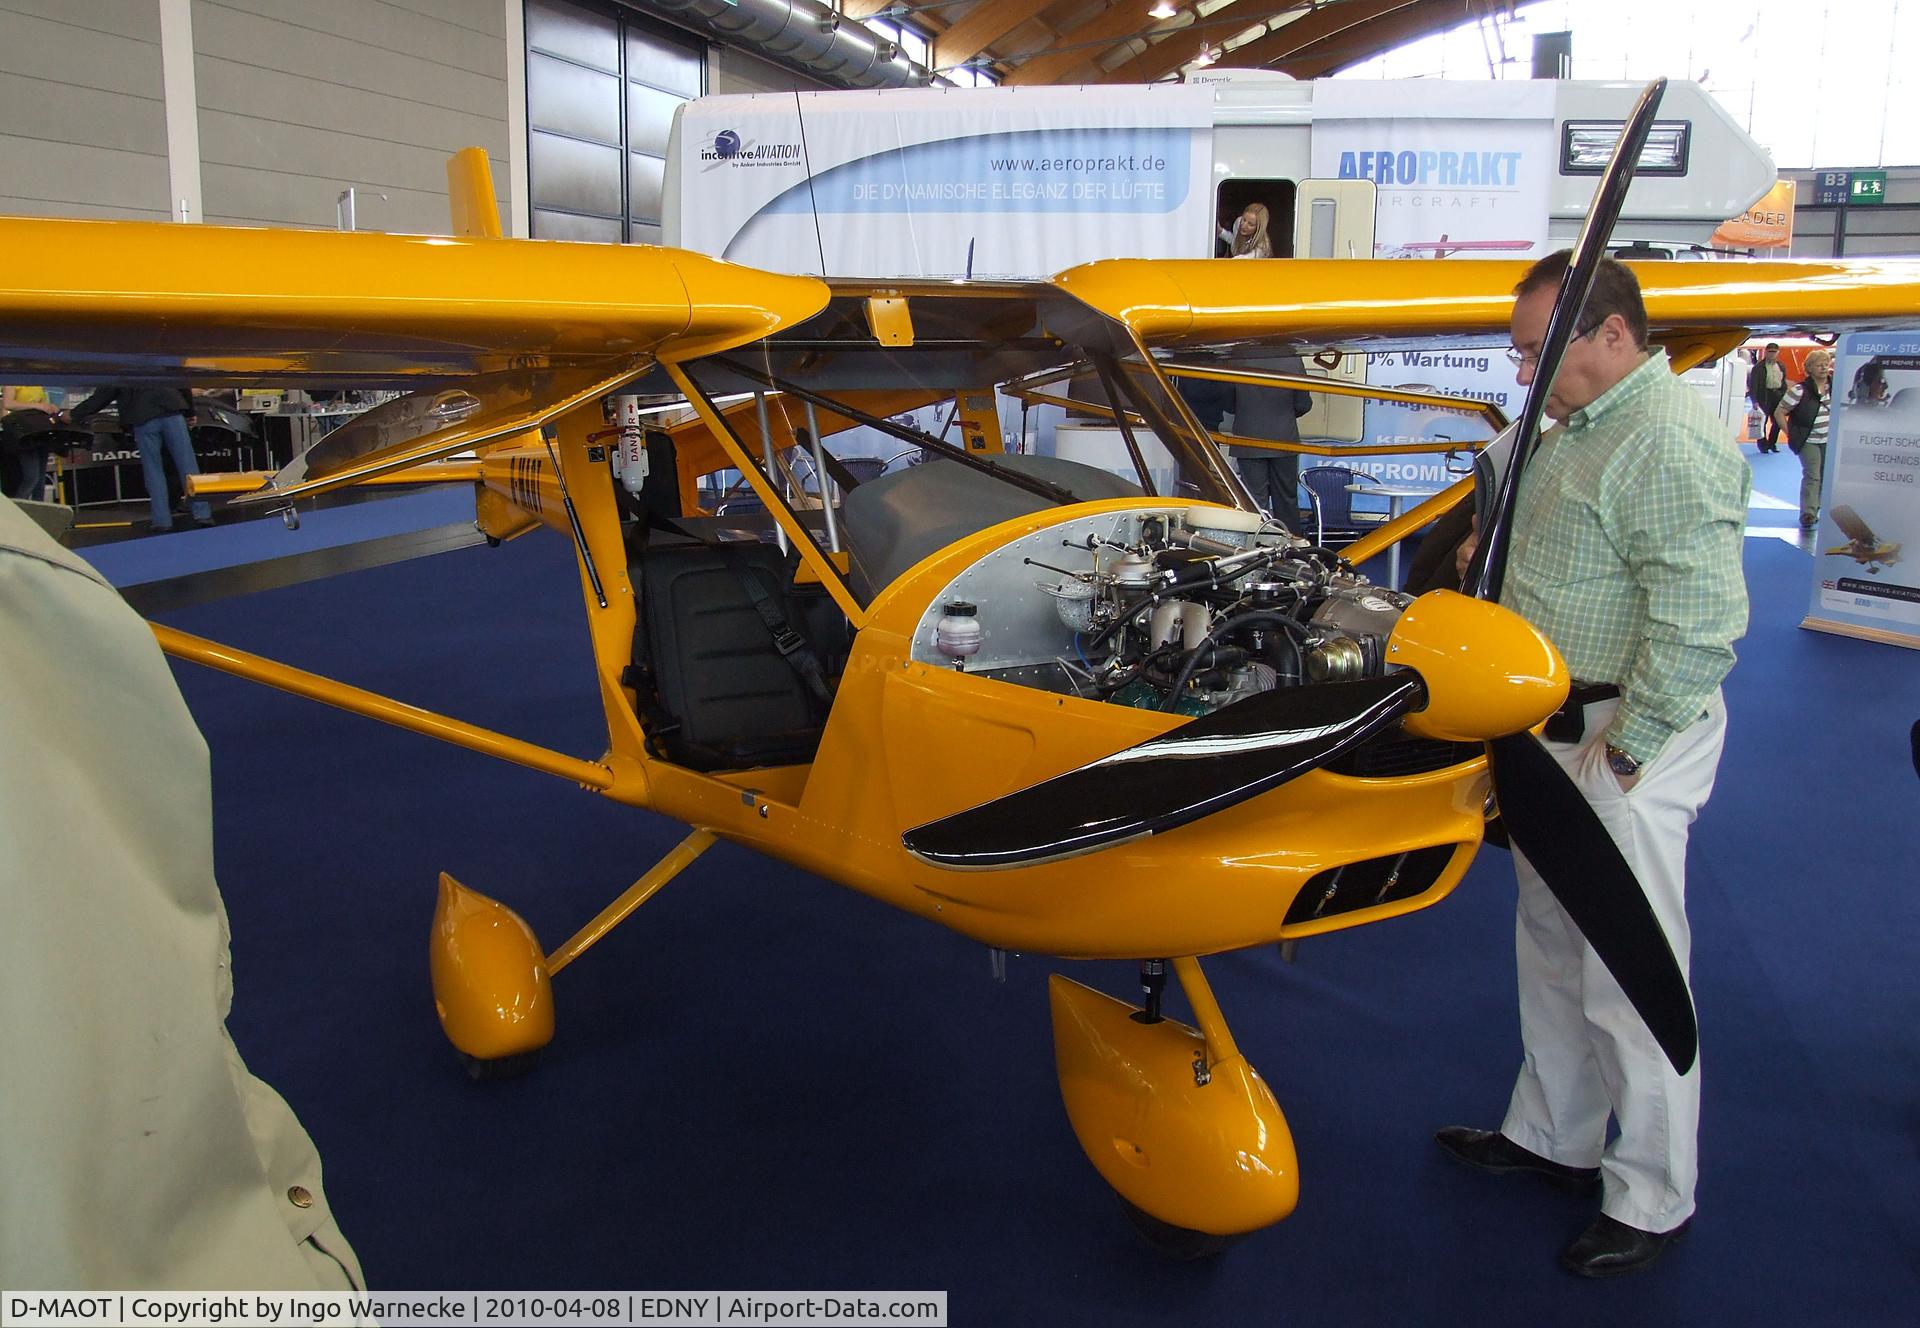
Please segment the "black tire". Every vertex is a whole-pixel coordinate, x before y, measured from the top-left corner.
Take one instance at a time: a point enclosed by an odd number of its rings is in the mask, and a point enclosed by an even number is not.
[[[1148,1213],[1122,1196],[1117,1196],[1132,1225],[1145,1241],[1164,1257],[1178,1261],[1194,1261],[1216,1257],[1243,1238],[1239,1235],[1215,1235],[1171,1224]]]
[[[457,1053],[469,1079],[476,1083],[494,1082],[520,1077],[532,1071],[540,1061],[541,1049],[494,1059],[479,1058],[463,1053]]]

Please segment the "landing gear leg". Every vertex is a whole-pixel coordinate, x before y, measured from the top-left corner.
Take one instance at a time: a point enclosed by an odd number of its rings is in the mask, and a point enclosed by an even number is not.
[[[442,874],[430,948],[434,1003],[445,1033],[474,1081],[504,1079],[529,1071],[554,1033],[555,1019],[551,977],[582,954],[702,854],[715,840],[711,831],[696,829],[576,934],[548,955],[531,929],[514,911]]]

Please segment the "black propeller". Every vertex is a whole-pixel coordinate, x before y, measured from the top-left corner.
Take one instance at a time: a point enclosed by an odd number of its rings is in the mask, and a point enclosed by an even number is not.
[[[1418,675],[1406,670],[1388,677],[1259,692],[1148,741],[982,805],[910,830],[902,839],[909,852],[933,865],[956,869],[992,869],[1031,865],[1080,855],[1178,827],[1266,791],[1330,761],[1382,731],[1424,702],[1425,688]]]
[[[1678,1073],[1686,1073],[1697,1054],[1697,1029],[1688,987],[1641,886],[1615,844],[1564,770],[1529,731],[1490,740],[1489,755],[1502,824],[1618,983]]]
[[[1175,828],[1258,795],[1326,764],[1429,703],[1427,684],[1410,667],[1382,678],[1260,692],[1163,735],[1044,782],[906,832],[902,843],[921,860],[946,868],[983,870],[1031,865],[1084,854]],[[1697,1043],[1694,1013],[1684,979],[1636,877],[1576,786],[1530,732],[1524,730],[1488,740],[1494,787],[1508,831],[1614,976],[1677,1070],[1684,1073],[1694,1061]],[[1504,570],[1519,476],[1537,444],[1547,389],[1569,344],[1622,205],[1666,81],[1650,84],[1629,118],[1599,188],[1551,317],[1508,469],[1495,498],[1468,581],[1478,599],[1495,599]]]

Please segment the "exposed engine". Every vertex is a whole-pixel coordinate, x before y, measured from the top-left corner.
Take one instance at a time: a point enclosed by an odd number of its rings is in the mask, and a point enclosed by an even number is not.
[[[991,676],[1129,706],[1202,715],[1249,694],[1278,687],[1379,676],[1385,669],[1386,639],[1412,597],[1371,585],[1333,552],[1304,545],[1278,526],[1223,509],[1202,508],[1078,521],[1108,529],[1035,532],[958,579],[933,613],[930,657]],[[1033,592],[1051,603],[1051,615],[1033,606]]]

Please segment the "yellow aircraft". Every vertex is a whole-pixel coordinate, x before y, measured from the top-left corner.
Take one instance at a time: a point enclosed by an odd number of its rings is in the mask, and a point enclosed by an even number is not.
[[[455,238],[0,219],[0,378],[41,383],[145,379],[407,388],[410,393],[338,430],[244,501],[281,507],[345,485],[429,476],[473,483],[478,528],[499,541],[545,525],[574,544],[608,734],[603,754],[572,757],[155,624],[167,652],[538,770],[689,824],[686,839],[567,941],[549,950],[510,909],[443,875],[431,953],[435,1004],[447,1036],[479,1074],[518,1067],[555,1034],[554,978],[717,840],[734,840],[1003,950],[1140,963],[1144,1009],[1055,975],[1050,995],[1061,1093],[1082,1148],[1151,1241],[1189,1258],[1285,1217],[1298,1197],[1298,1162],[1279,1104],[1237,1047],[1204,976],[1201,957],[1381,921],[1436,903],[1466,872],[1494,811],[1546,875],[1679,1067],[1692,1064],[1696,1032],[1683,979],[1618,851],[1531,733],[1564,701],[1566,669],[1545,638],[1495,602],[1515,484],[1539,429],[1539,391],[1523,416],[1467,595],[1440,590],[1415,599],[1368,583],[1351,568],[1460,500],[1452,491],[1335,554],[1302,546],[1264,519],[1172,385],[1168,359],[1193,352],[1380,347],[1417,338],[1503,343],[1519,263],[1097,262],[1043,283],[879,283],[764,274],[678,251],[500,239],[481,155],[454,161]],[[1653,322],[1681,367],[1736,348],[1756,327],[1910,325],[1920,307],[1920,266],[1658,263],[1639,269]],[[1075,370],[1092,375],[1133,477],[999,447],[993,393]],[[746,477],[789,550],[688,534],[697,477],[726,466]],[[1541,385],[1570,337],[1628,173],[1608,175],[1547,341]],[[893,438],[924,462],[867,476],[831,446],[855,426]],[[910,407],[952,401],[963,429],[957,446],[895,421]],[[1159,1000],[1170,969],[1198,1027],[1164,1018]],[[101,252],[125,275],[76,289],[63,274],[98,271]],[[1652,114],[1651,94],[1622,140],[1631,161]]]
[[[1825,551],[1828,556],[1848,556],[1865,567],[1871,575],[1877,575],[1882,568],[1899,561],[1901,543],[1881,540],[1863,518],[1849,505],[1841,504],[1831,510],[1832,519],[1848,539],[1847,543],[1834,546]]]

